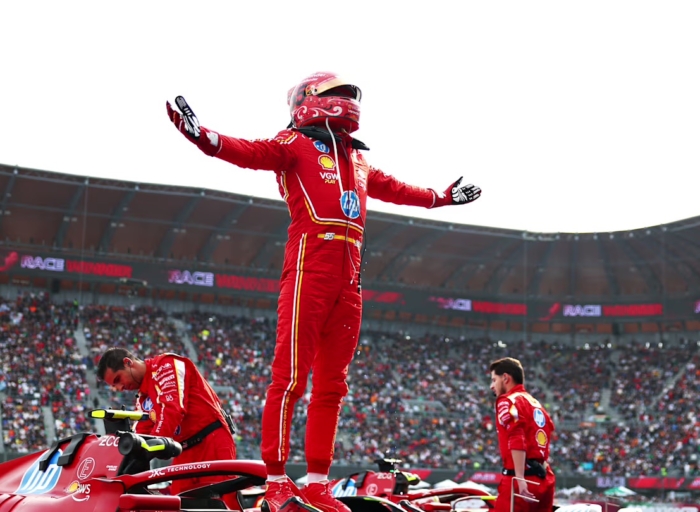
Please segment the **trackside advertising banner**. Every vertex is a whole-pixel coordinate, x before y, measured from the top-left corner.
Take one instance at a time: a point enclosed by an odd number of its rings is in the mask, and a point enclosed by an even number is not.
[[[700,297],[667,300],[663,302],[603,303],[586,301],[498,300],[476,296],[437,293],[416,289],[370,284],[362,290],[364,300],[386,309],[429,315],[463,316],[473,318],[499,318],[532,322],[560,322],[593,323],[600,321],[659,319],[679,319],[700,318]],[[73,256],[42,253],[34,253],[0,249],[0,273],[34,275],[64,279],[75,279],[79,277],[90,280],[115,282],[121,278],[142,280],[157,288],[172,287],[193,289],[211,293],[242,292],[253,295],[278,296],[280,283],[277,278],[252,276],[187,265],[178,266],[152,263],[83,259]]]
[[[665,308],[663,303],[645,303],[609,304],[582,302],[538,301],[518,302],[497,302],[464,297],[452,297],[431,295],[427,299],[438,308],[447,311],[458,311],[508,317],[524,317],[531,321],[549,322],[558,321],[594,322],[598,320],[645,318],[664,317],[666,309],[675,308]],[[691,315],[691,304],[686,300],[679,304],[672,304],[686,316]],[[696,304],[692,304],[693,311]]]
[[[6,251],[0,254],[0,273],[38,275],[62,279],[73,279],[79,276],[103,282],[116,282],[122,278],[146,281],[149,285],[159,287],[174,287],[196,289],[201,292],[234,291],[270,296],[278,296],[280,288],[279,279],[259,277],[182,267],[175,268],[146,263],[120,263],[104,261],[82,260],[63,256]],[[365,302],[388,305],[400,310],[406,303],[405,295],[395,291],[363,289],[363,298]]]

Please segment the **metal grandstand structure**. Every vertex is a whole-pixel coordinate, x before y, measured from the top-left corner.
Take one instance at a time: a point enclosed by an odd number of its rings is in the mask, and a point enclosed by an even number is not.
[[[580,305],[605,302],[664,304],[664,316],[655,320],[658,329],[665,328],[658,322],[672,318],[691,322],[695,311],[668,315],[676,301],[693,302],[700,291],[700,217],[624,232],[596,233],[536,233],[450,223],[372,212],[368,213],[363,281],[364,287],[504,302],[543,303],[538,308],[538,319],[545,303],[567,302]],[[179,266],[275,279],[279,277],[289,217],[284,202],[212,190],[94,178],[0,165],[0,239],[4,249],[48,256],[73,257],[77,259]],[[82,274],[79,285],[114,294],[115,279],[110,282]],[[31,285],[42,286],[55,277],[24,272]],[[521,329],[523,319],[510,319],[499,316],[505,328]],[[170,297],[191,298],[185,291],[170,291]],[[64,287],[76,286],[71,279],[61,276]],[[0,277],[4,284],[15,278],[8,272]]]

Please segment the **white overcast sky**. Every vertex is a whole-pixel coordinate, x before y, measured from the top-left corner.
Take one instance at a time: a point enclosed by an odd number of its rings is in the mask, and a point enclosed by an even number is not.
[[[443,190],[459,176],[482,187],[484,196],[471,206],[430,211],[369,201],[370,209],[460,223],[546,232],[614,231],[655,225],[700,215],[700,1],[465,1],[461,0],[304,2],[259,0],[218,2],[134,1],[4,1],[0,5],[0,163],[67,173],[210,188],[279,199],[273,173],[240,169],[201,154],[168,123],[164,101],[183,94],[205,127],[243,138],[273,137],[289,121],[286,92],[303,77],[319,69],[337,72],[363,89],[361,128],[356,135],[371,147],[369,162],[407,182]]]

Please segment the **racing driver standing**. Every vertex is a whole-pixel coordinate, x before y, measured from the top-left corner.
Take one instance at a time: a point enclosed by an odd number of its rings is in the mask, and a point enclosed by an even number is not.
[[[548,462],[552,433],[555,429],[554,423],[543,406],[524,389],[524,370],[519,360],[507,357],[492,362],[489,368],[491,375],[491,383],[490,388],[496,396],[496,424],[500,451],[503,463],[502,475],[494,510],[498,512],[552,512],[555,487],[555,476]],[[511,488],[515,493],[514,508],[511,510]]]
[[[307,502],[325,512],[349,512],[348,507],[332,497],[328,480],[342,399],[347,393],[347,371],[358,342],[362,311],[360,276],[367,196],[397,204],[430,208],[471,203],[480,197],[481,190],[473,185],[460,185],[461,177],[442,191],[408,185],[369,165],[361,152],[370,149],[350,134],[359,129],[361,89],[332,73],[320,72],[307,77],[289,91],[287,98],[292,120],[289,126],[269,140],[248,140],[225,136],[201,126],[182,96],[175,100],[180,113],[167,102],[167,115],[182,134],[204,153],[243,168],[274,171],[280,194],[287,205],[291,217],[280,284],[276,345],[262,421],[261,455],[267,469],[267,485],[263,512],[277,512],[294,494],[285,469],[290,447],[290,431],[295,404],[304,392],[309,372],[313,373],[311,396],[307,414],[305,445],[308,483],[302,491]]]

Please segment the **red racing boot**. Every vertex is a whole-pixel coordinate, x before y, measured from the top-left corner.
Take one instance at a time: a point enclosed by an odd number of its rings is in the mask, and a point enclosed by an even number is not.
[[[351,512],[350,508],[340,501],[335,498],[332,494],[329,481],[307,484],[303,489],[303,493],[309,503],[323,512]]]
[[[261,507],[261,512],[297,512],[301,510],[310,510],[311,508],[306,505],[300,497],[294,492],[291,481],[287,477],[283,480],[267,482],[267,486],[264,498]]]

